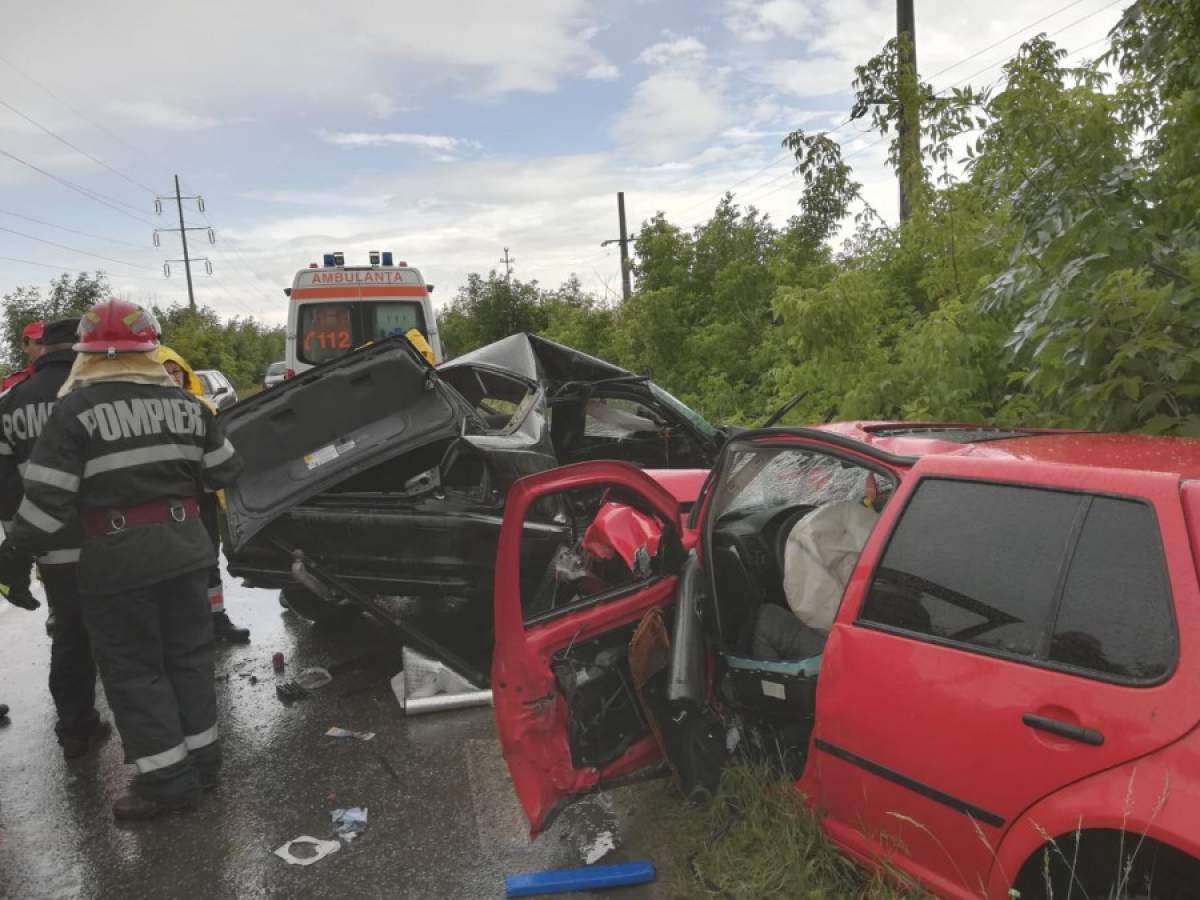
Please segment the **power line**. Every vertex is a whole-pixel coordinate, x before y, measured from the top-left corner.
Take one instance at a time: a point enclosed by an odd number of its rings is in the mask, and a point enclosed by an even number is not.
[[[1020,53],[1019,49],[1012,54],[977,71],[971,75],[935,92],[935,96],[941,95],[991,69],[1004,64],[1015,58]],[[1049,37],[1056,36],[1070,29],[1116,5],[1125,0],[1113,0],[1104,6],[1074,21],[1051,33]],[[843,162],[855,158],[884,143],[888,140],[888,136],[882,136],[874,141],[854,150],[843,157]],[[1108,39],[1106,35],[1086,44],[1069,53],[1076,55]],[[787,188],[789,184],[784,184],[778,188],[748,201],[752,203],[756,202],[760,203],[767,198]],[[765,187],[772,182],[768,182],[761,187]],[[1003,79],[997,79],[996,85]]]
[[[1024,32],[1050,19],[1071,8],[1077,6],[1086,0],[1073,0],[1073,1],[1034,21],[1018,29],[995,42],[948,66],[928,77],[930,82],[944,74],[992,50]]]
[[[95,156],[79,147],[75,144],[34,119],[1,98],[0,105],[41,130],[84,157],[121,178],[132,185],[153,194],[153,190],[135,179],[127,175]]]
[[[0,154],[62,185],[128,217],[152,226],[152,222],[121,208],[126,205],[122,201],[110,198],[55,175],[19,157],[0,147]]]
[[[1020,28],[1001,39],[940,70],[929,78],[930,81],[984,54],[1020,34],[1080,4],[1085,0],[1073,0],[1050,13]],[[1056,30],[1051,36],[1057,35],[1099,14],[1125,0],[1113,0],[1106,5]],[[987,71],[1012,59],[1018,54],[1020,50],[937,92],[941,94]],[[726,189],[722,195],[745,183],[791,155],[786,153],[781,157],[777,158],[757,172]],[[790,171],[774,177],[751,190],[758,192],[786,178]],[[844,159],[852,158],[883,142],[887,138],[881,138],[847,155]],[[767,193],[747,198],[748,203],[758,202],[786,188],[786,184]],[[852,118],[848,117],[839,124],[824,134],[833,134],[852,122]],[[693,204],[678,215],[685,216],[700,204]],[[1098,41],[1078,49],[1077,53]]]
[[[1113,0],[1109,3],[1050,33],[1047,37],[1054,37],[1080,24],[1121,3],[1128,2],[1128,0]],[[1008,62],[1020,54],[1019,50],[1002,59],[992,63],[937,92],[941,94],[973,79],[984,72]],[[1107,38],[1103,37],[1086,46],[1101,42]],[[1087,47],[1081,47],[1076,53]]]
[[[44,83],[35,78],[8,59],[0,54],[0,61],[27,80],[39,88],[75,115],[95,128],[109,136],[112,140],[145,159],[152,160],[143,150],[127,142],[104,125],[94,120],[69,103]],[[161,160],[153,160],[161,165]]]
[[[23,232],[5,227],[0,226],[0,231],[5,232],[72,252],[106,261],[149,271],[153,271],[152,267],[93,253]]]
[[[226,258],[233,268],[247,279],[247,285],[263,295],[268,302],[274,302],[275,292],[279,287],[270,283],[254,272],[253,267],[249,261],[245,259],[237,248],[231,244],[226,248],[245,264],[245,270],[241,269],[237,262],[231,258]],[[200,214],[210,228],[216,228],[203,210]],[[258,283],[262,283],[265,287],[259,287]],[[219,252],[214,247],[213,252]]]
[[[9,262],[57,270],[64,273],[72,271],[77,271],[79,267],[44,263],[25,259],[6,256],[0,256],[0,261]],[[143,276],[122,274],[117,277],[124,278],[130,278],[138,280],[155,281],[158,279]]]
[[[141,250],[145,249],[144,245],[91,233],[59,225],[26,215],[0,208],[0,214],[6,215],[48,227],[78,235],[108,242],[119,244]]]

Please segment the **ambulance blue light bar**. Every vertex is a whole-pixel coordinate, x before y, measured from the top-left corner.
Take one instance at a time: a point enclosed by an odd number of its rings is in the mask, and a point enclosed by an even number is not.
[[[382,266],[393,266],[393,253],[390,251],[383,251],[381,255],[382,261]]]
[[[334,254],[328,253],[323,255],[323,263],[324,267],[329,268],[334,267]]]

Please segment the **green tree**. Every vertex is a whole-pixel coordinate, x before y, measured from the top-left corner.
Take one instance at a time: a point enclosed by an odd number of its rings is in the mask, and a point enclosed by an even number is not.
[[[50,321],[78,316],[109,295],[108,277],[98,270],[93,276],[83,271],[74,276],[64,273],[51,281],[45,294],[39,286],[20,286],[4,295],[2,346],[0,352],[5,370],[19,369],[25,365],[22,349],[21,330],[32,321]]]
[[[447,357],[457,356],[517,332],[536,332],[546,327],[547,319],[542,302],[543,294],[536,281],[524,282],[499,276],[493,269],[486,278],[474,273],[470,274],[452,302],[438,314],[438,330]]]

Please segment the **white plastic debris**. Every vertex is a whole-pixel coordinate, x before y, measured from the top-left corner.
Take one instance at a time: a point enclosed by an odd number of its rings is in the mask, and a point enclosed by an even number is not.
[[[290,864],[304,866],[308,866],[340,849],[340,843],[335,840],[321,840],[307,835],[303,835],[291,840],[275,850],[273,853]],[[292,849],[298,845],[310,847],[313,851],[311,855],[297,856]]]
[[[439,662],[405,647],[403,652],[404,670],[396,674],[391,680],[391,685],[398,702],[407,715],[487,705],[492,702],[492,691],[480,690],[453,670]]]
[[[377,734],[373,732],[357,732],[335,726],[328,729],[324,734],[334,738],[353,738],[362,741],[368,741],[373,739]]]
[[[367,830],[368,807],[355,807],[346,809],[336,809],[331,812],[331,821],[336,835],[343,840],[349,842]]]
[[[305,669],[296,675],[294,681],[306,690],[310,691],[315,690],[328,684],[333,680],[331,674],[327,669],[319,667],[312,667]]]

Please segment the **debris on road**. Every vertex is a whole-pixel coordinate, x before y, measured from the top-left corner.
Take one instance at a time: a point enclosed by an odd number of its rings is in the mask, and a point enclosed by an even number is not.
[[[276,694],[281,701],[290,702],[306,698],[309,692],[294,680],[289,679],[277,683],[276,688]]]
[[[642,884],[654,881],[656,877],[656,868],[650,861],[556,870],[508,876],[506,880],[506,896],[511,897],[520,897],[554,893],[604,889]]]
[[[352,807],[354,808],[332,810],[330,815],[335,835],[348,843],[366,831],[367,826],[368,808],[364,807]]]
[[[274,854],[289,863],[295,865],[308,866],[333,853],[340,849],[340,843],[335,840],[320,840],[307,835],[303,835],[291,840],[275,850]],[[300,856],[295,852],[293,848],[300,850]]]
[[[451,695],[437,695],[430,697],[414,699],[408,699],[403,705],[404,713],[409,716],[421,714],[446,711],[487,705],[491,705],[493,701],[492,690],[483,690]]]
[[[295,676],[294,682],[308,691],[316,690],[328,684],[333,680],[333,676],[327,669],[319,667],[311,667],[305,669]]]
[[[599,833],[592,842],[583,848],[584,860],[587,865],[591,865],[597,862],[609,853],[615,849],[615,839],[612,830],[606,830]]]
[[[448,666],[406,647],[403,652],[404,668],[391,679],[392,690],[406,715],[411,715],[488,705],[492,703],[492,691],[480,690]]]
[[[342,739],[347,738],[353,738],[362,741],[368,741],[373,739],[377,735],[373,732],[357,732],[335,726],[328,729],[324,734],[330,737]]]

